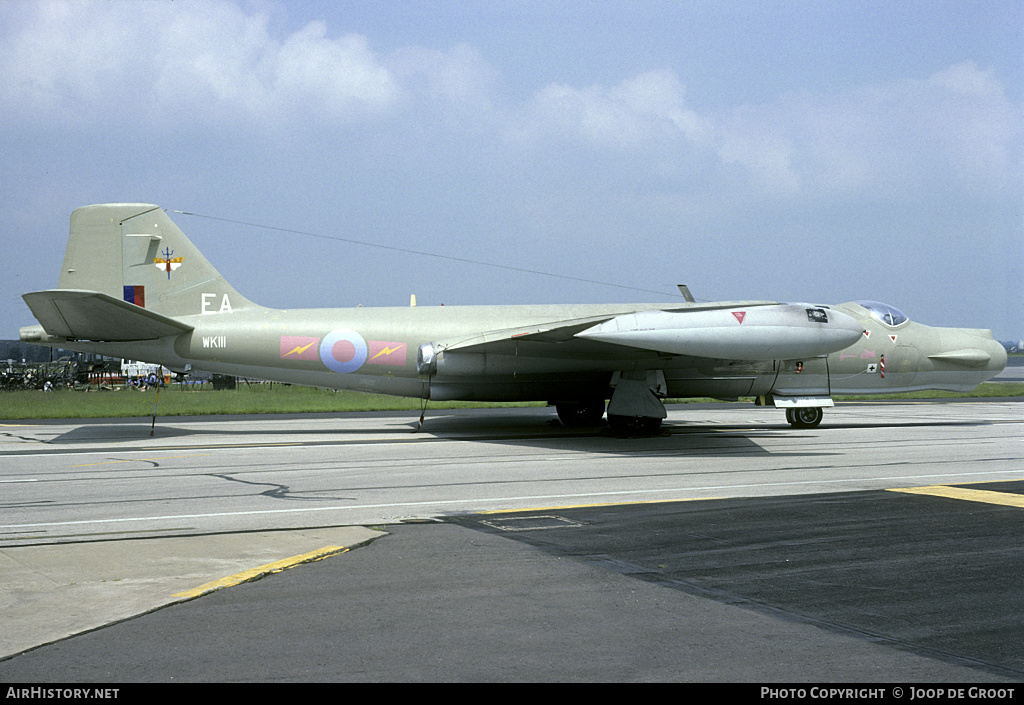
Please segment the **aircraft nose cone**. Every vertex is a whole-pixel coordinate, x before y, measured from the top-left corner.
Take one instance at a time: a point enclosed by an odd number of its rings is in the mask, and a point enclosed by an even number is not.
[[[989,330],[971,329],[939,329],[941,333],[939,349],[927,355],[930,359],[959,366],[965,368],[972,368],[992,373],[984,377],[987,379],[1002,371],[1007,363],[1007,353],[1002,344],[995,340]]]
[[[1007,364],[1008,357],[1007,352],[1001,343],[993,339],[989,341],[987,346],[990,356],[990,360],[987,369],[998,373],[1003,371]]]

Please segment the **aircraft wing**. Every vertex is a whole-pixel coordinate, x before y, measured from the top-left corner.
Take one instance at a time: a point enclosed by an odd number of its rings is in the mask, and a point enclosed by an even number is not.
[[[563,343],[573,339],[576,333],[610,319],[612,314],[592,317],[557,321],[516,328],[501,329],[478,334],[470,337],[443,341],[436,343],[439,350],[467,352],[506,352],[510,343],[525,341],[555,343]]]
[[[775,305],[770,301],[741,301],[737,302],[717,302],[676,307],[642,309],[580,318],[559,320],[516,328],[500,329],[481,333],[468,337],[434,342],[434,347],[436,351],[481,353],[514,354],[517,343],[550,343],[563,353],[567,346],[577,353],[598,355],[611,352],[610,348],[630,348],[635,353],[638,346],[610,341],[603,341],[586,338],[586,331],[620,318],[640,313],[662,312],[667,313],[692,313]],[[535,354],[539,352],[536,346],[531,346]],[[647,348],[653,352],[656,348]]]
[[[55,289],[24,294],[23,299],[48,335],[71,339],[120,342],[139,340],[150,340],[191,331],[193,327],[166,316],[158,314],[136,305],[99,292],[73,289]]]

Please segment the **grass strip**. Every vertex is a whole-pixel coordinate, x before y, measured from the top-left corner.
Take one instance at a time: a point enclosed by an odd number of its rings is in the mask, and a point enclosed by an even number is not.
[[[412,411],[421,409],[422,400],[349,391],[262,383],[242,384],[233,390],[184,390],[173,385],[161,391],[156,413],[158,417],[274,413],[301,413],[399,410]],[[153,415],[154,393],[122,387],[98,391],[94,386],[91,391],[65,390],[46,392],[30,390],[0,392],[0,418],[6,420],[60,418],[148,417]],[[850,400],[1020,397],[1024,395],[1024,383],[985,383],[972,393],[925,392],[891,395],[836,396],[837,401]],[[518,406],[544,406],[543,402],[510,403],[468,402],[430,402],[429,409],[513,407]],[[672,403],[717,401],[709,398],[666,400]]]

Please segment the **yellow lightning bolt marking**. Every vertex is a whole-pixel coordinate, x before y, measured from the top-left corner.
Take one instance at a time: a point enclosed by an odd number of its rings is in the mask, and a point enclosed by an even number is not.
[[[283,355],[286,356],[293,354],[301,354],[315,343],[312,342],[304,346],[297,346]]]
[[[401,346],[392,348],[386,347],[375,355],[370,359],[375,359],[381,356],[385,356],[397,351],[401,349]]]

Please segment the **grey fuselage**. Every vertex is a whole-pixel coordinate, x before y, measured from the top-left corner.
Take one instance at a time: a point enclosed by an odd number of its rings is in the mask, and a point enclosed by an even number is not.
[[[607,344],[508,340],[501,350],[484,352],[441,351],[434,375],[421,374],[417,368],[417,352],[423,344],[477,337],[482,331],[526,327],[555,321],[619,315],[642,310],[663,310],[666,304],[507,306],[475,306],[280,310],[257,307],[227,312],[214,305],[209,313],[179,318],[195,330],[167,339],[116,343],[60,341],[63,347],[159,363],[175,370],[193,369],[296,384],[443,400],[514,401],[566,401],[609,397],[612,374],[629,370],[662,370],[670,397],[756,397],[770,394],[793,395],[865,394],[935,389],[967,392],[1005,368],[1006,352],[988,331],[932,327],[909,321],[890,327],[874,319],[860,304],[848,303],[834,307],[861,322],[867,334],[854,345],[831,354],[803,359],[744,361],[674,355]],[[366,341],[365,359],[337,363],[332,370],[324,360],[335,363],[323,342],[335,331],[351,331],[336,344],[350,349]],[[974,351],[951,357],[956,351]]]

